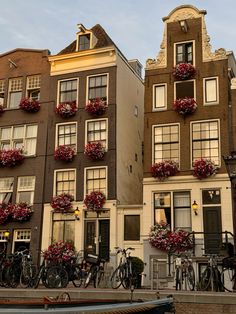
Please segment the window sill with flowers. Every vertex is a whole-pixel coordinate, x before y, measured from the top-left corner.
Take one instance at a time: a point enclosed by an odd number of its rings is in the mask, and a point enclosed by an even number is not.
[[[63,193],[61,194],[53,197],[50,204],[51,206],[54,210],[54,212],[66,213],[71,211],[72,209],[72,202],[74,201],[74,197],[68,193]]]
[[[179,172],[178,165],[179,164],[174,161],[170,160],[165,160],[165,161],[154,163],[151,168],[150,171],[153,177],[158,179],[161,181],[162,181],[168,178],[168,177],[176,175]]]
[[[92,100],[89,100],[85,107],[85,110],[91,115],[97,116],[102,115],[106,112],[108,106],[107,105],[106,101],[101,99],[102,98],[96,98]]]
[[[0,150],[0,166],[3,167],[14,167],[21,164],[22,163],[24,159],[24,155],[23,154],[22,149],[18,149],[14,148],[16,149]]]
[[[40,104],[38,100],[34,100],[30,98],[23,98],[20,103],[19,106],[19,108],[27,112],[34,113],[34,112],[38,112],[40,108]]]
[[[90,210],[97,211],[102,210],[103,207],[106,201],[106,197],[105,196],[102,192],[98,191],[93,191],[89,194],[87,194],[84,200],[84,203],[87,209]]]
[[[59,104],[58,105],[55,109],[55,112],[63,118],[67,118],[71,117],[75,115],[78,109],[75,101],[70,101],[72,102],[63,102]]]
[[[175,66],[173,71],[173,75],[176,80],[181,80],[179,81],[187,80],[191,79],[195,77],[196,73],[195,67],[190,63],[180,63]]]
[[[193,176],[199,179],[200,180],[207,178],[210,176],[215,175],[217,172],[217,167],[216,167],[214,162],[209,159],[201,158],[196,160],[195,159],[193,166]]]
[[[173,104],[173,109],[180,114],[185,116],[186,115],[191,114],[195,112],[197,108],[197,106],[196,102],[194,98],[186,97],[182,98],[180,98],[175,100]]]
[[[71,162],[73,159],[75,155],[75,149],[73,147],[66,145],[60,145],[55,149],[54,156],[55,160],[61,160],[67,162]]]
[[[0,204],[0,225],[12,220],[15,221],[23,222],[24,221],[28,221],[31,217],[33,213],[33,210],[31,206],[25,202],[23,202],[15,204],[7,204],[3,202],[1,203]]]
[[[104,157],[105,153],[105,149],[102,144],[102,143],[98,141],[99,142],[89,142],[85,147],[84,154],[89,158],[92,160],[102,160]]]

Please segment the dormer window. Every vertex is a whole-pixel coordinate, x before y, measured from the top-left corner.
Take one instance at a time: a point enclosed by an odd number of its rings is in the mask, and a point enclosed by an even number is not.
[[[193,64],[193,43],[191,42],[186,42],[184,43],[176,44],[176,64],[183,63],[189,63]]]
[[[83,34],[85,35],[80,35],[79,38],[79,48],[78,50],[80,51],[90,49],[90,34]]]

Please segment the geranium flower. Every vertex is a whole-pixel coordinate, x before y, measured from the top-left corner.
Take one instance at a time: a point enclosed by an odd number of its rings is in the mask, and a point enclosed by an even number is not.
[[[193,113],[197,109],[197,105],[195,99],[193,98],[187,97],[183,97],[185,98],[180,98],[174,101],[173,108],[175,111],[183,115],[185,115]]]
[[[174,68],[173,72],[173,76],[174,76],[176,80],[184,80],[191,79],[195,76],[196,72],[195,68],[194,67],[191,63],[178,63]]]
[[[104,158],[105,153],[105,149],[102,144],[101,142],[89,142],[85,147],[85,149],[84,154],[87,155],[90,159],[95,160],[100,160]]]
[[[12,213],[12,207],[14,207],[10,204],[8,204],[4,202],[3,202],[1,203],[0,204],[0,224],[3,224],[7,222],[7,221],[10,217]]]
[[[105,101],[100,98],[96,98],[94,99],[89,101],[86,105],[85,110],[92,115],[100,115],[104,114],[107,108],[107,106],[106,101]]]
[[[60,240],[62,241],[55,242],[50,245],[47,250],[46,249],[43,253],[44,258],[48,261],[56,262],[57,263],[62,261],[65,262],[70,262],[76,258],[76,253],[74,245],[70,242]]]
[[[201,158],[194,161],[193,170],[193,176],[194,176],[201,180],[210,176],[216,174],[217,168],[215,165],[215,163],[209,159],[208,159]]]
[[[68,193],[63,193],[61,194],[53,197],[50,204],[53,209],[57,212],[67,212],[71,210],[72,208],[72,203],[71,203],[74,199],[74,197]]]
[[[22,149],[18,149],[14,148],[15,149],[1,150],[0,153],[0,166],[5,167],[13,167],[22,163],[24,159],[23,152],[22,154]]]
[[[176,175],[179,170],[178,169],[178,163],[174,162],[176,161],[168,160],[167,160],[153,164],[150,171],[153,177],[160,179],[158,180],[163,180],[169,177],[169,176],[173,176]]]
[[[12,218],[15,220],[20,221],[24,221],[29,219],[33,213],[32,207],[25,202],[20,202],[22,203],[15,204],[12,210]]]
[[[75,149],[73,147],[66,145],[61,145],[56,148],[54,153],[54,157],[56,160],[60,160],[68,162],[72,161],[75,155]]]
[[[87,194],[84,200],[84,204],[86,205],[87,209],[94,210],[101,210],[106,201],[106,197],[105,196],[102,192],[98,191],[93,191],[89,194]]]
[[[30,98],[23,98],[20,103],[19,105],[20,109],[24,110],[28,112],[33,112],[31,113],[39,111],[40,107],[40,104],[38,100],[34,100]]]
[[[67,118],[71,117],[75,115],[78,109],[75,101],[70,101],[72,102],[63,102],[58,105],[55,109],[55,112],[61,116],[63,118]]]

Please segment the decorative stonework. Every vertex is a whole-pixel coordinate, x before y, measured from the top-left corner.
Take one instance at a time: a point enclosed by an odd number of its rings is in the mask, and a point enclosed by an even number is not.
[[[146,69],[149,70],[161,68],[165,68],[167,65],[166,54],[167,56],[167,33],[166,28],[167,23],[175,22],[177,21],[190,19],[201,18],[202,20],[202,48],[203,62],[219,60],[227,58],[226,51],[222,48],[215,50],[215,52],[212,52],[212,48],[210,42],[210,38],[207,32],[205,23],[204,16],[207,12],[204,10],[199,10],[195,7],[191,5],[183,5],[178,7],[171,11],[171,12],[168,16],[163,18],[165,25],[162,42],[160,46],[160,50],[156,58],[157,59],[147,59],[146,64]]]
[[[231,89],[236,89],[236,78],[232,78],[231,81]]]

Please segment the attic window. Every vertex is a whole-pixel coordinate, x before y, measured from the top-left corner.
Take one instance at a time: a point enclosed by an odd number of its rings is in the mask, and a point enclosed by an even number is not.
[[[79,51],[86,50],[90,48],[90,34],[86,34],[84,35],[80,35],[79,38]]]

